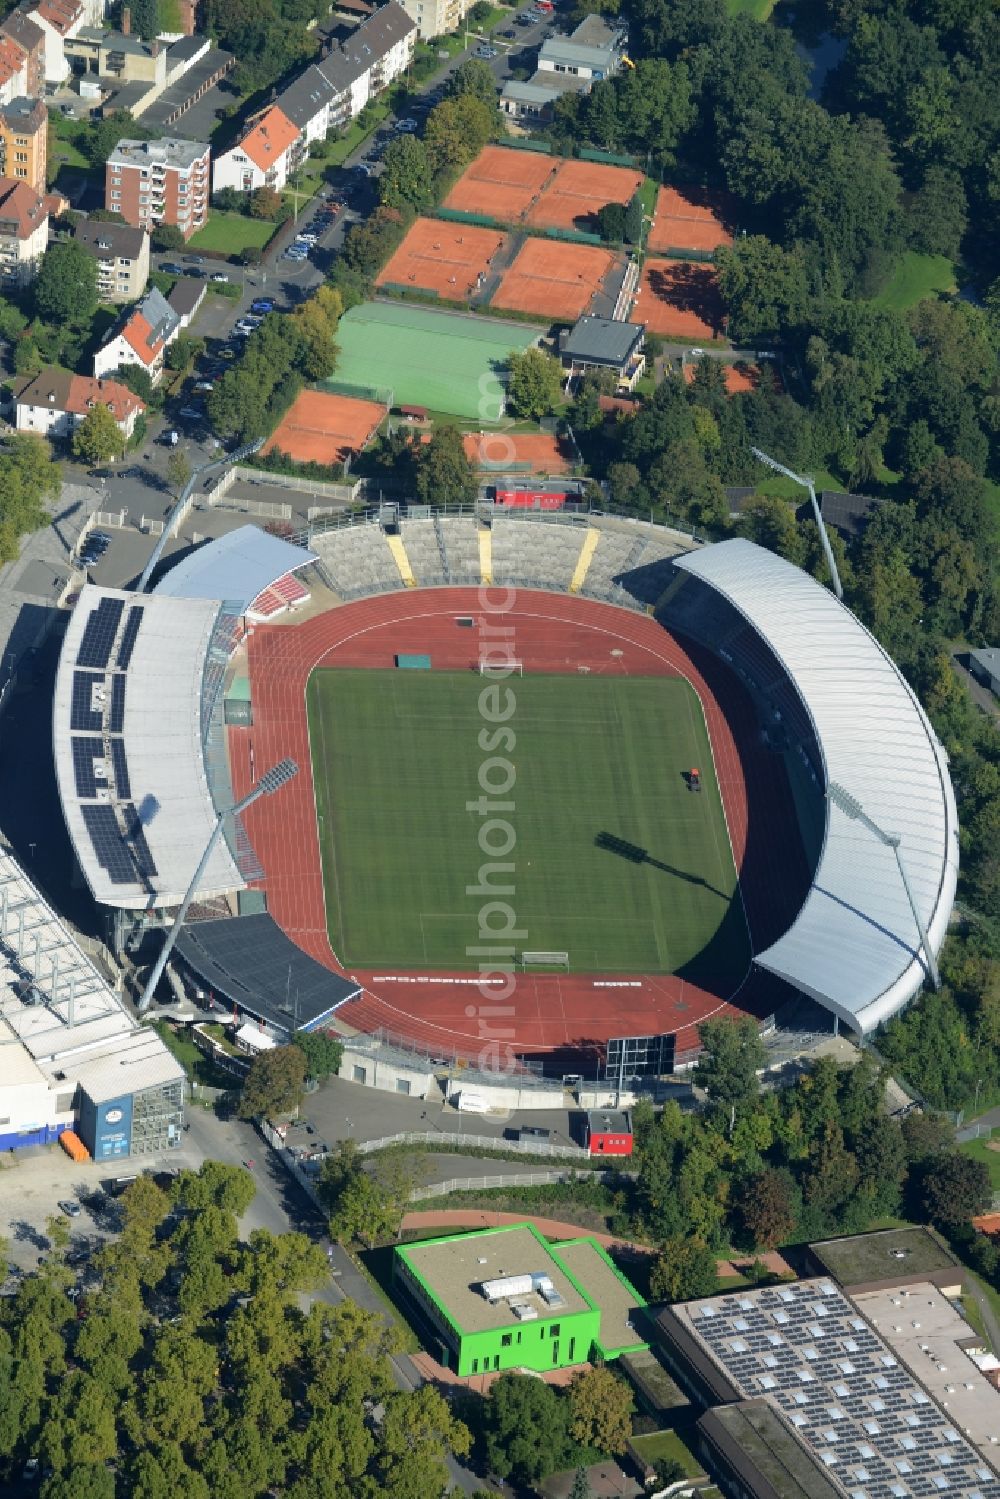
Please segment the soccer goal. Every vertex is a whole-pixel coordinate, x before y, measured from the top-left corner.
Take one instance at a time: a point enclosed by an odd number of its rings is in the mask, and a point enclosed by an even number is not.
[[[519,661],[491,662],[478,660],[478,668],[480,676],[487,677],[517,675],[523,677],[523,663]]]
[[[523,971],[532,968],[557,968],[568,971],[570,965],[568,951],[525,951],[520,954],[520,963]]]

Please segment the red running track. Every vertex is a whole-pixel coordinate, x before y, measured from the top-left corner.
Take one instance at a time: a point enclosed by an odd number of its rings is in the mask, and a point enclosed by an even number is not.
[[[255,767],[263,769],[289,754],[297,760],[301,773],[273,799],[260,799],[246,813],[246,828],[264,869],[270,912],[288,935],[315,959],[337,972],[344,972],[328,942],[305,702],[307,678],[317,666],[393,668],[397,652],[429,653],[439,669],[474,669],[478,663],[484,602],[478,589],[431,589],[384,595],[333,609],[300,624],[257,626],[248,643],[254,727],[229,730],[233,785],[238,798],[252,787]],[[501,619],[513,631],[513,653],[527,671],[683,675],[702,699],[755,952],[785,930],[804,896],[809,880],[781,761],[764,748],[750,701],[735,678],[709,652],[681,643],[648,616],[567,595],[495,589],[487,593],[512,604]],[[613,977],[517,975],[514,994],[493,996],[465,973],[354,972],[364,993],[339,1013],[350,1025],[367,1032],[385,1028],[429,1047],[498,1065],[495,1057],[595,1053],[613,1035],[674,1034],[678,1051],[697,1045],[696,1025],[722,1011],[767,1013],[775,997],[755,973],[730,993],[711,993],[675,975],[622,976],[622,987],[607,987]],[[455,624],[463,614],[478,621],[472,629]]]

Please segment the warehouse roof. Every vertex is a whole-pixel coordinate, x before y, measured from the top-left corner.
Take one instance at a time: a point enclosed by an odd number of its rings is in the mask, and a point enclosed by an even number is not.
[[[767,643],[798,694],[811,721],[822,760],[825,785],[835,783],[857,801],[880,829],[901,839],[899,851],[934,952],[942,945],[955,896],[958,866],[958,820],[947,757],[917,699],[893,661],[849,609],[804,571],[746,540],[735,538],[677,558],[676,565],[722,595]],[[871,1031],[913,997],[927,976],[918,933],[893,851],[859,821],[828,801],[823,845],[808,896],[790,930],[755,960],[862,1032]]]

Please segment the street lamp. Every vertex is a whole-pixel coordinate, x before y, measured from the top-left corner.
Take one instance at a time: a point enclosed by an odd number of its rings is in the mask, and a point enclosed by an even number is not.
[[[823,521],[815,491],[814,483],[811,478],[800,476],[771,457],[755,446],[750,452],[760,461],[773,470],[788,478],[808,492],[812,507],[814,519],[818,528],[826,562],[830,573],[833,589],[838,600],[843,601],[843,591],[839,574],[827,531]]]
[[[928,972],[935,990],[941,990],[940,976],[924,923],[919,913],[901,854],[901,837],[897,834],[889,833],[880,828],[864,810],[860,802],[836,782],[830,781],[826,793],[827,799],[853,820],[859,821],[870,830],[882,844],[893,849],[902,883],[909,902],[912,914],[924,953]]]
[[[299,767],[293,759],[287,757],[267,771],[252,790],[232,807],[221,811],[161,951],[148,980],[138,1006],[140,1015],[148,1008],[195,894],[222,832],[225,818],[239,815],[259,798],[272,795],[297,774]]]

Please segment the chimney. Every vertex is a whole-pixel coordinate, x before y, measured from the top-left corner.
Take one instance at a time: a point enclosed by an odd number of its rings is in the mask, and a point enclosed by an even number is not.
[[[131,10],[129,6],[123,6],[121,14],[121,33],[125,36],[131,35]]]

